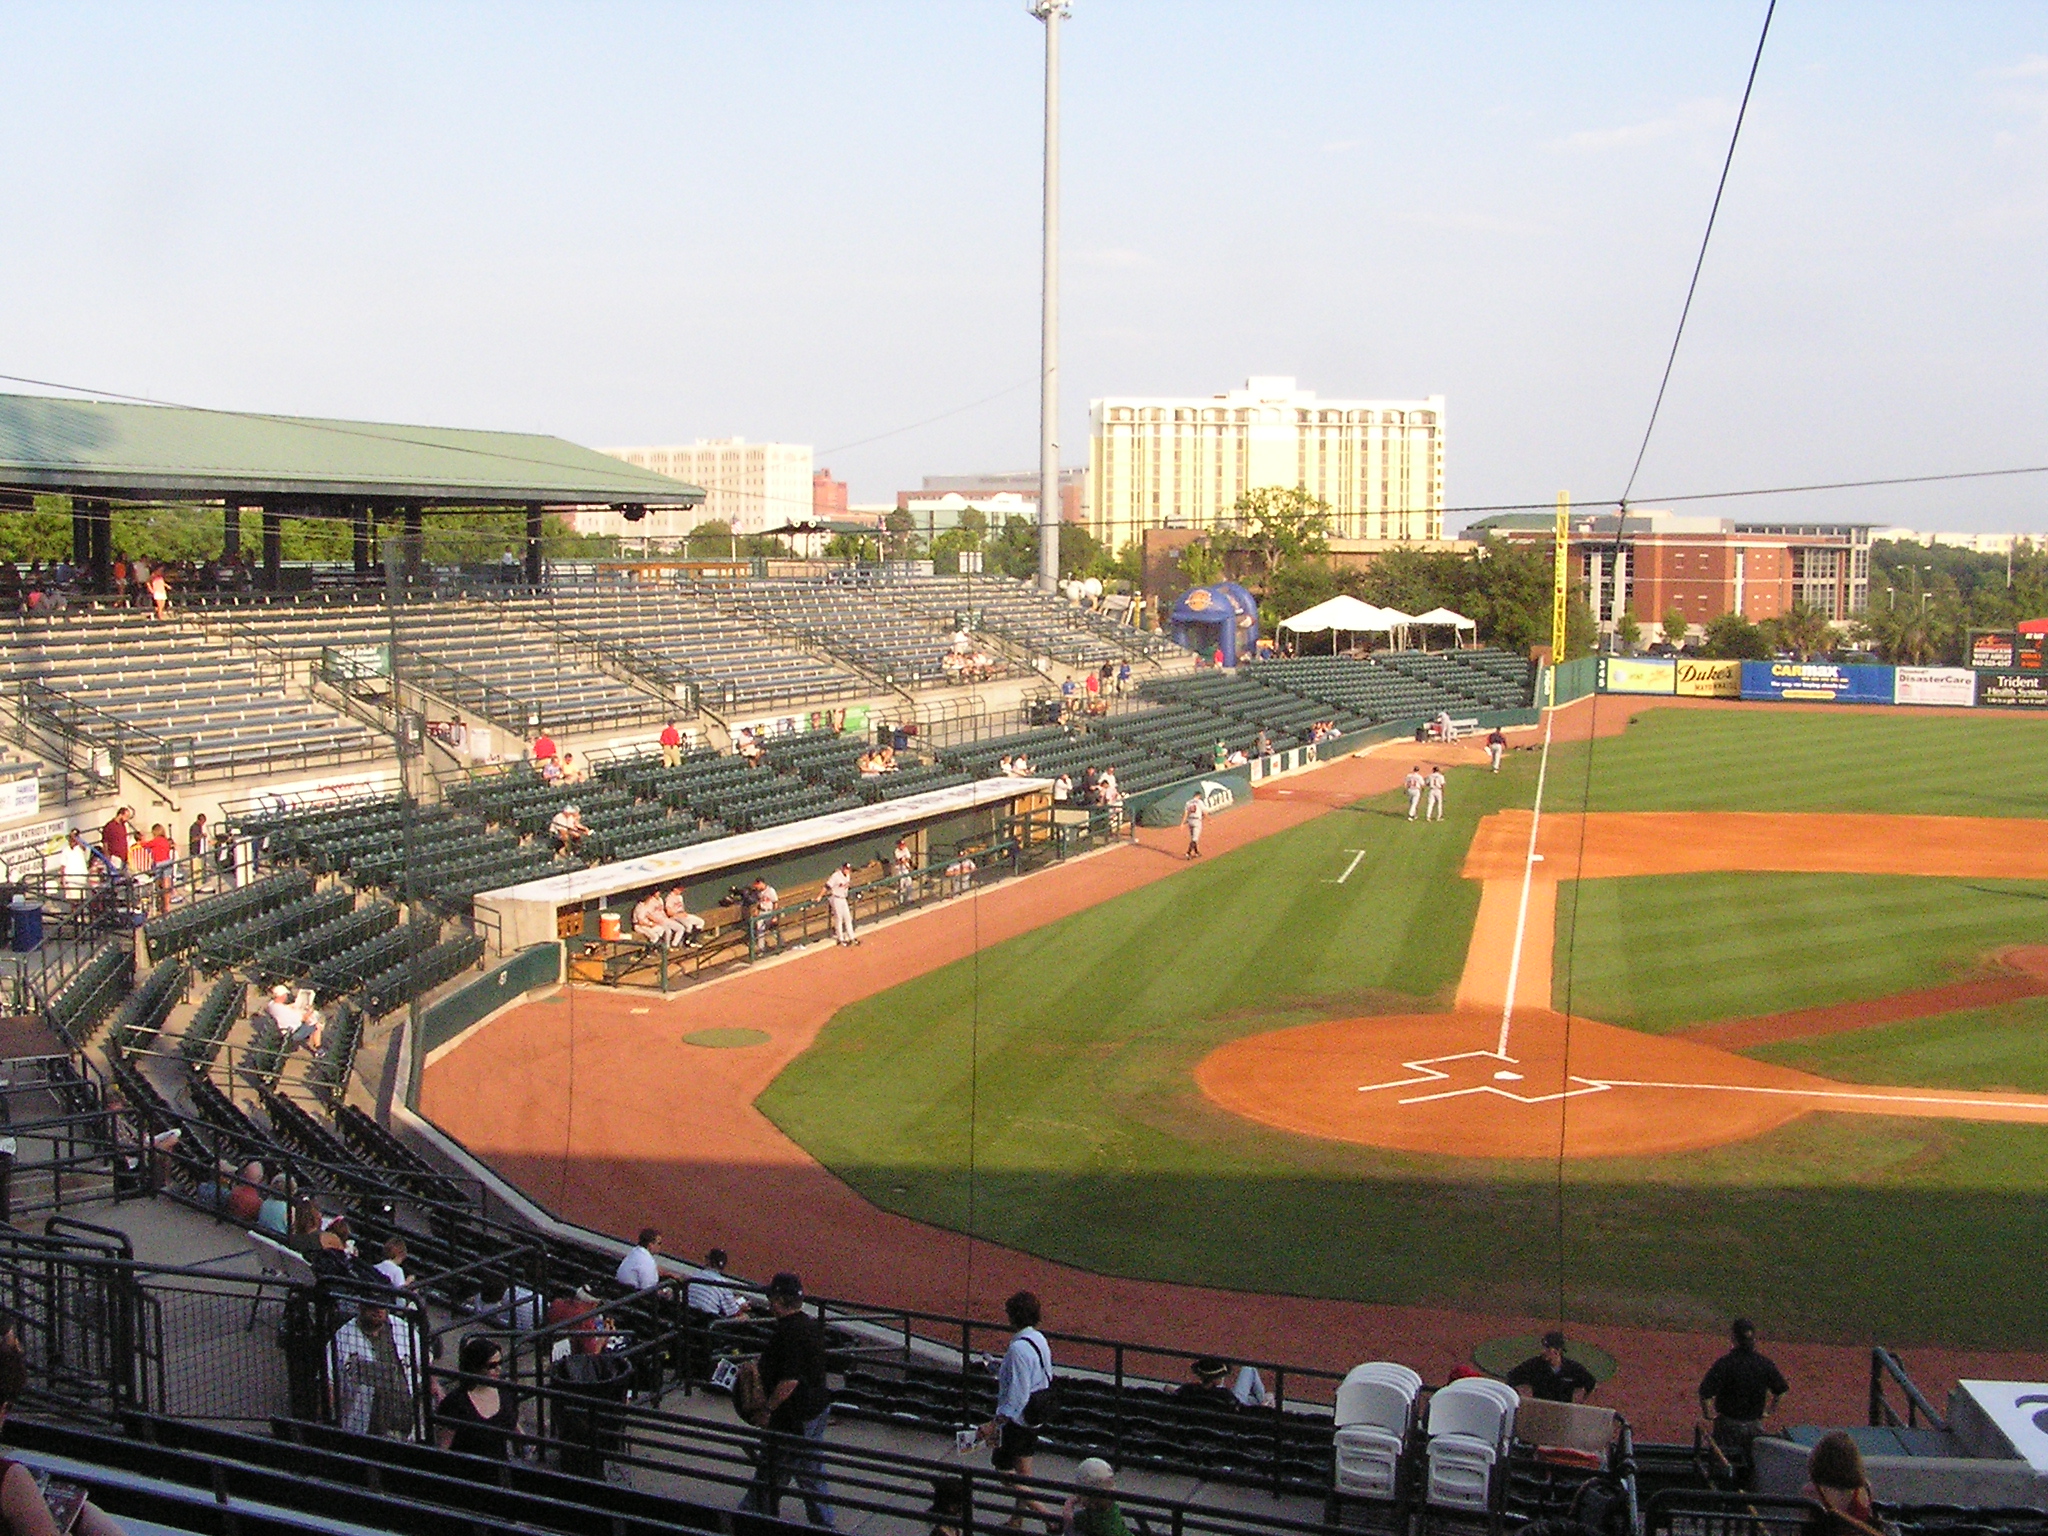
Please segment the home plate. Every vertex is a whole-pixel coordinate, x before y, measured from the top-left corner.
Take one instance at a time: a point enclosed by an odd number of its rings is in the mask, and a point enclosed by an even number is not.
[[[1514,1082],[1523,1080],[1523,1074],[1514,1071],[1502,1070],[1493,1074],[1494,1081],[1503,1082]]]

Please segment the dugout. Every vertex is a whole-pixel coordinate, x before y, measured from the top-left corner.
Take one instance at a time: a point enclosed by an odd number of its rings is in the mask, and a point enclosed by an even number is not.
[[[700,914],[722,905],[730,888],[761,876],[780,891],[819,881],[843,860],[861,869],[889,858],[899,836],[909,834],[923,864],[965,845],[1000,838],[1015,823],[1050,805],[1051,781],[1033,778],[996,778],[917,794],[683,848],[605,864],[479,894],[474,903],[477,921],[498,954],[511,954],[532,944],[597,935],[601,911],[626,909],[646,891],[683,885],[691,911]]]

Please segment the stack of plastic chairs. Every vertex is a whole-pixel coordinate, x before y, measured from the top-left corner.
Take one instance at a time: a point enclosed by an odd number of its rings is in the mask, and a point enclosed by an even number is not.
[[[1392,1500],[1400,1497],[1400,1471],[1422,1381],[1414,1370],[1393,1362],[1371,1362],[1352,1368],[1339,1387],[1334,1407],[1335,1485],[1339,1496]]]
[[[1501,1381],[1478,1377],[1455,1380],[1433,1394],[1428,1415],[1427,1480],[1426,1502],[1431,1506],[1482,1512],[1490,1510],[1494,1468],[1504,1460],[1512,1434],[1518,1394]]]

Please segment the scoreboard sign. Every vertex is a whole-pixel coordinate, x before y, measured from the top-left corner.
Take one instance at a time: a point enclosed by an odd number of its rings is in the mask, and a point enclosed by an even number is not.
[[[2048,637],[2021,633],[2011,630],[1971,632],[1969,643],[1969,665],[1975,669],[1996,671],[2017,670],[2039,672],[2044,671],[2044,642],[2048,642]]]

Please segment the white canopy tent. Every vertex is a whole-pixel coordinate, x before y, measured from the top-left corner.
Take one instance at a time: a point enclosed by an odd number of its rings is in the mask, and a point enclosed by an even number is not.
[[[1457,637],[1464,631],[1473,631],[1476,639],[1476,621],[1447,608],[1440,606],[1415,617],[1412,622],[1418,627],[1443,627],[1452,629]]]
[[[1383,610],[1348,595],[1339,595],[1280,622],[1278,628],[1304,632],[1389,632],[1394,627]]]

